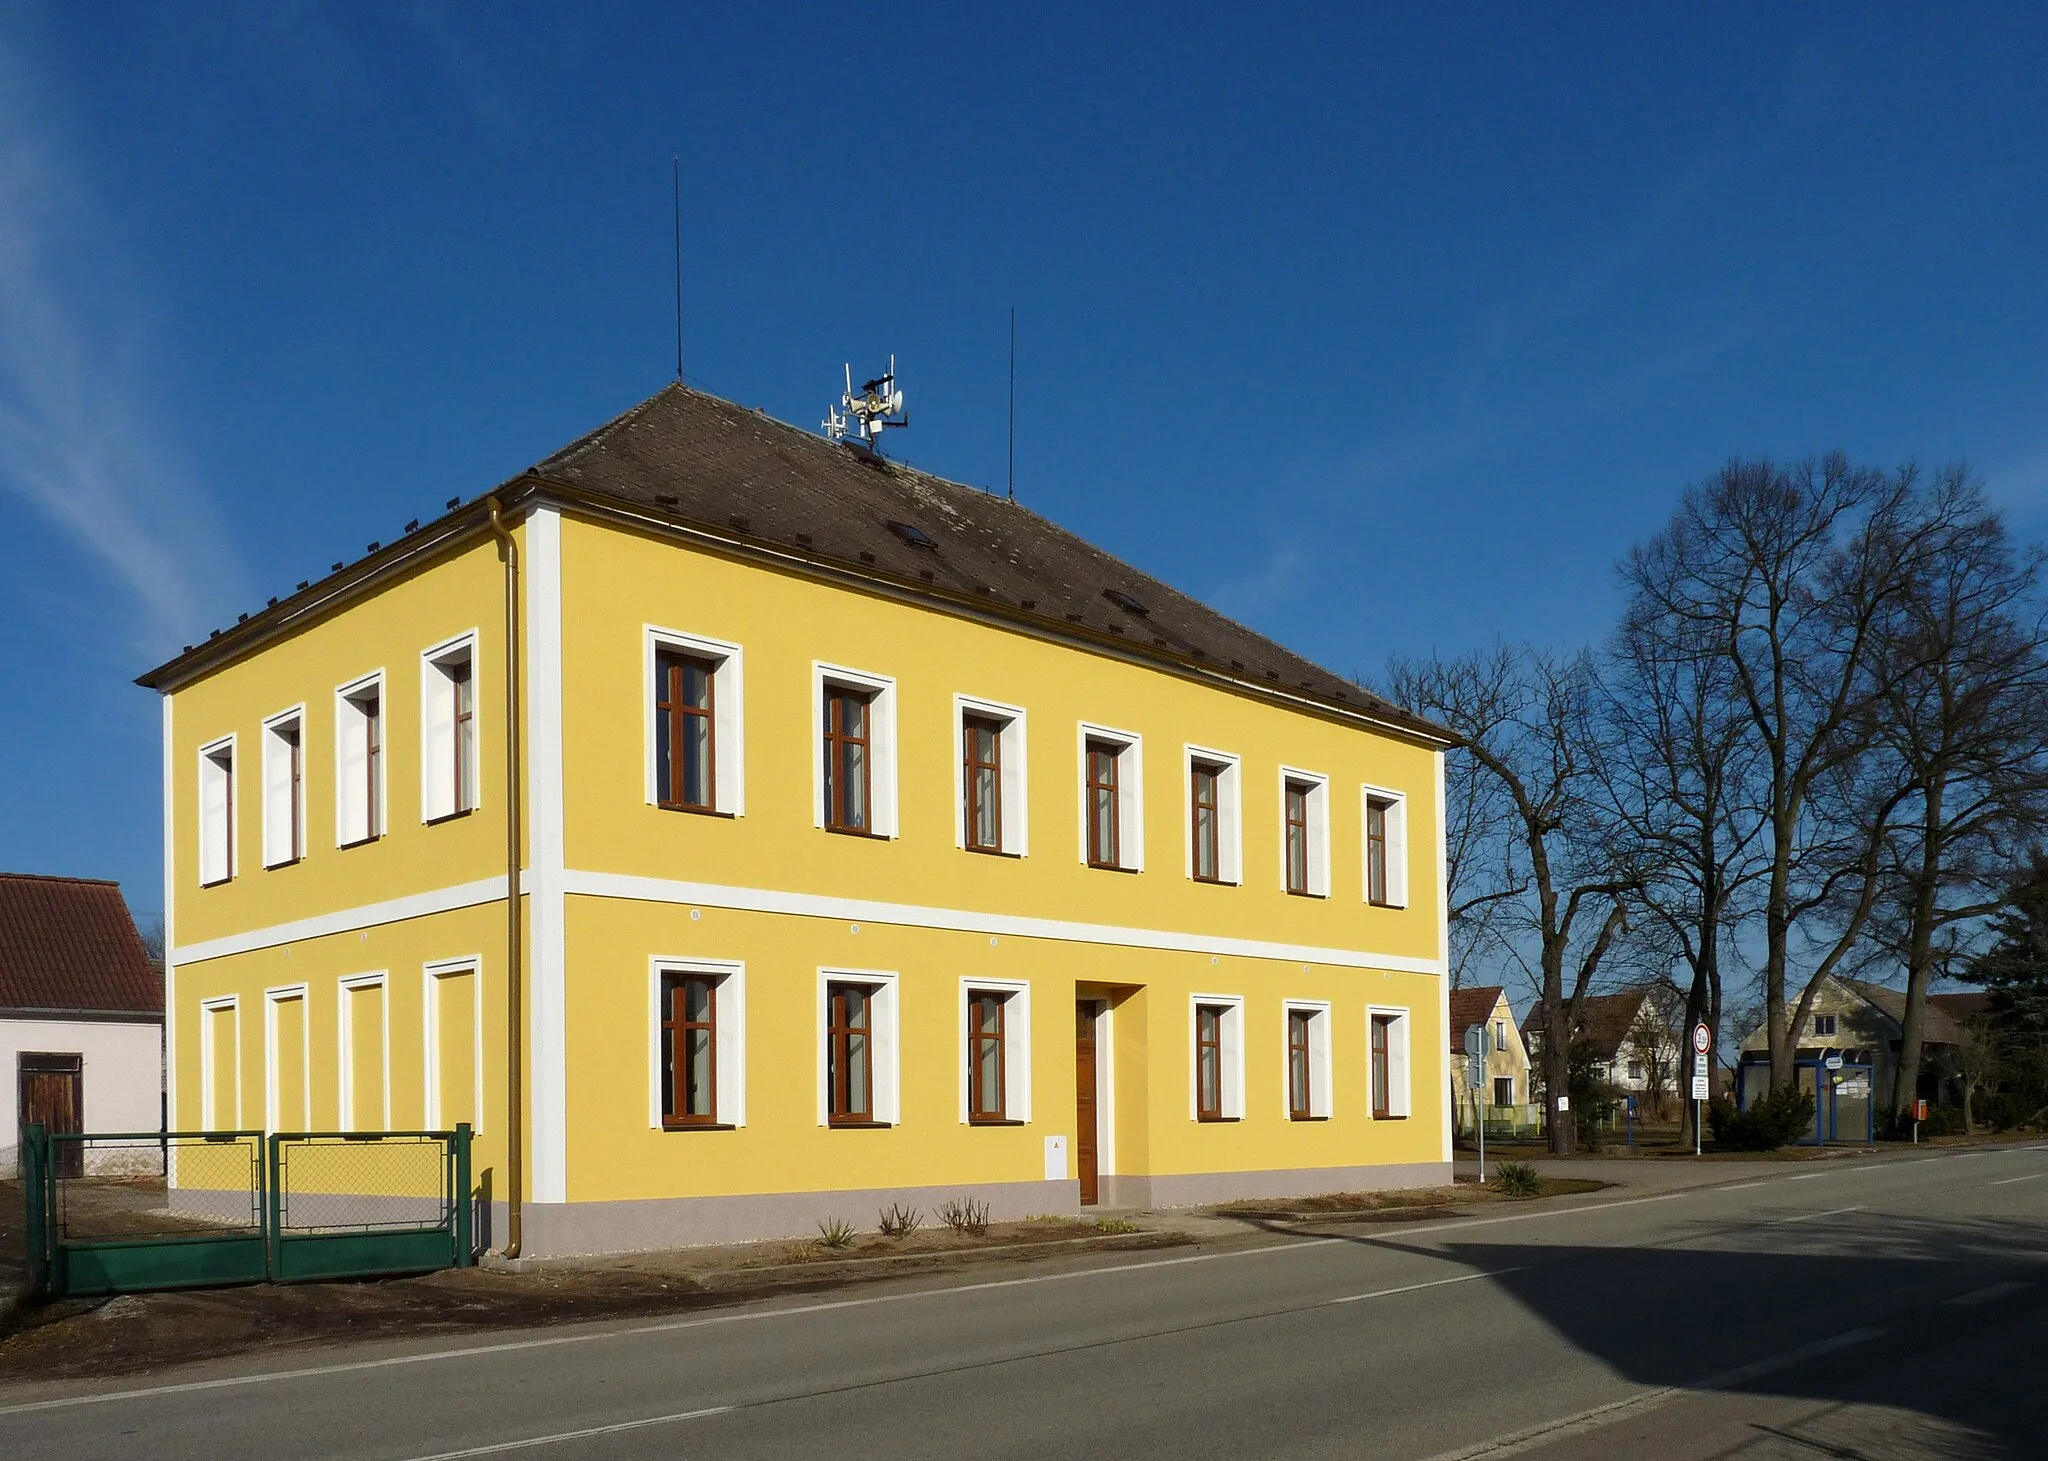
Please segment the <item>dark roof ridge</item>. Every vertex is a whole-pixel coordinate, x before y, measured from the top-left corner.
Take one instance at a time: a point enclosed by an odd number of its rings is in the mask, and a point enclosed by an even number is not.
[[[0,879],[16,879],[89,885],[119,887],[118,880],[71,875],[49,874],[0,870]]]

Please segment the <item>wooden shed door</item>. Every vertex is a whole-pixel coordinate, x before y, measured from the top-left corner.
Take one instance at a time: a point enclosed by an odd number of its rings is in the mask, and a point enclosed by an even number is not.
[[[18,1088],[21,1125],[40,1124],[53,1133],[79,1133],[83,1130],[82,1061],[80,1054],[22,1053],[18,1057]],[[83,1145],[69,1141],[55,1147],[56,1176],[75,1177],[82,1175]]]

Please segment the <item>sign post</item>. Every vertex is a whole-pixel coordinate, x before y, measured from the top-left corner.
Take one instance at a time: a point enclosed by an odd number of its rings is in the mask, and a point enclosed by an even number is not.
[[[1467,1057],[1467,1083],[1473,1092],[1475,1118],[1478,1140],[1478,1164],[1479,1182],[1483,1187],[1485,1180],[1485,1049],[1486,1033],[1483,1024],[1475,1024],[1468,1027],[1465,1034],[1465,1049]]]
[[[1692,1084],[1692,1096],[1695,1107],[1695,1156],[1701,1156],[1702,1150],[1703,1106],[1708,1096],[1710,1083],[1708,1062],[1712,1041],[1711,1031],[1703,1021],[1694,1026],[1691,1039],[1694,1056]]]

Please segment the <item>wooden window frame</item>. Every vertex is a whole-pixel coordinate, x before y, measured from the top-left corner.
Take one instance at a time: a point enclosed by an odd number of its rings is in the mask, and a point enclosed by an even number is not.
[[[1392,799],[1368,793],[1366,800],[1365,829],[1366,859],[1366,894],[1368,903],[1376,907],[1390,907],[1389,888],[1387,817],[1395,805]]]
[[[1008,726],[991,715],[970,711],[962,714],[963,828],[963,845],[968,852],[1001,853],[1005,850],[1003,791],[1003,742]],[[982,812],[979,784],[981,772],[987,772],[992,786],[993,805],[991,822],[994,834],[992,842],[982,842],[977,836]],[[989,757],[983,760],[978,753],[978,733],[987,734],[991,749]]]
[[[1310,812],[1310,800],[1315,789],[1312,784],[1288,777],[1283,783],[1283,863],[1285,890],[1291,895],[1312,896],[1312,860]]]
[[[474,810],[478,802],[473,750],[471,739],[475,729],[475,658],[473,645],[466,648],[462,655],[443,664],[449,678],[453,712],[452,751],[452,781],[454,815],[462,815]]]
[[[201,888],[218,886],[231,882],[236,877],[238,858],[236,784],[239,758],[237,737],[230,735],[200,748],[199,821],[201,835],[200,884]],[[221,829],[221,876],[210,879],[205,878],[206,842],[205,782],[210,766],[218,769],[223,778],[223,812]]]
[[[669,1097],[663,1102],[662,1123],[665,1129],[709,1128],[721,1126],[719,1050],[721,1032],[719,1024],[723,977],[695,970],[679,969],[660,972],[664,1008],[661,1012],[663,1079]],[[700,1029],[706,1032],[709,1067],[710,1112],[692,1113],[679,1110],[683,1089],[682,1073],[687,1056],[686,1043],[690,1033]],[[686,1017],[686,991],[692,983],[705,987],[707,1018],[692,1021]]]
[[[1227,1119],[1224,1113],[1226,1072],[1224,1058],[1224,1022],[1228,1017],[1231,1006],[1208,1003],[1196,1003],[1194,1026],[1195,1094],[1196,1118],[1198,1122],[1220,1122]],[[1212,1058],[1214,1075],[1213,1092],[1204,1092],[1203,1063],[1205,1052]],[[1213,1093],[1213,1101],[1205,1104],[1204,1096]]]
[[[1211,884],[1224,884],[1222,857],[1223,850],[1224,778],[1228,769],[1197,756],[1189,759],[1190,844],[1191,848],[1190,875],[1194,881]],[[1203,871],[1204,852],[1208,858],[1208,872]],[[1205,780],[1209,799],[1202,798]],[[1207,813],[1207,831],[1205,837],[1203,817]]]
[[[1395,1115],[1392,1106],[1392,1061],[1393,1027],[1398,1015],[1372,1012],[1369,1016],[1369,1098],[1372,1118],[1376,1120],[1392,1120]]]
[[[666,746],[671,795],[663,797],[660,784],[661,756],[655,758],[655,804],[662,809],[703,814],[718,812],[718,742],[717,727],[719,662],[702,653],[656,641],[654,649],[655,680],[654,705],[659,740]],[[688,801],[675,794],[686,778],[682,774],[689,720],[701,717],[704,727],[705,764],[702,781],[707,799],[701,803]],[[696,668],[705,676],[705,703],[701,707],[686,704],[682,688],[690,668]]]
[[[1122,870],[1121,762],[1127,746],[1096,737],[1084,740],[1084,777],[1086,814],[1087,864],[1092,868]],[[1105,852],[1101,845],[1097,803],[1102,794],[1107,795],[1109,844]],[[1097,779],[1098,755],[1107,763],[1107,780]]]
[[[828,679],[823,686],[823,720],[821,726],[824,762],[824,826],[827,831],[844,835],[875,837],[874,768],[878,692],[872,689],[842,684]],[[866,820],[861,824],[850,823],[844,818],[846,781],[834,775],[835,757],[843,746],[861,747],[861,804]],[[839,707],[850,701],[862,705],[862,734],[855,736],[844,733]]]
[[[969,988],[967,995],[968,1021],[966,1033],[968,1052],[968,1122],[977,1125],[1000,1125],[1017,1124],[1009,1115],[1009,1070],[1008,1023],[1010,996],[1009,992],[983,988]],[[995,1053],[997,1101],[993,1110],[983,1106],[981,1074],[983,1050],[992,1046]],[[993,1034],[983,1029],[978,1006],[992,1005],[996,1013],[996,1026]]]
[[[827,1126],[838,1128],[863,1128],[887,1125],[876,1114],[878,1091],[878,998],[880,986],[857,979],[829,979],[825,985],[826,1021]],[[866,1054],[866,1110],[859,1113],[852,1108],[848,1055],[855,1035],[864,1039]],[[841,1017],[841,992],[859,989],[863,997],[865,1023],[855,1025]]]
[[[1287,1044],[1288,1112],[1290,1121],[1306,1121],[1316,1119],[1314,1084],[1313,1054],[1315,1010],[1290,1006],[1286,1011],[1287,1027]]]

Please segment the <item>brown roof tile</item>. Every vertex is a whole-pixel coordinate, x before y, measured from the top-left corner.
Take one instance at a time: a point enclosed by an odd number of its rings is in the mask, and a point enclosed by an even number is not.
[[[729,535],[735,534],[821,559],[862,566],[985,602],[994,610],[1123,638],[1137,653],[1194,659],[1224,674],[1343,705],[1439,741],[1455,741],[1448,731],[1312,663],[1006,498],[872,456],[710,395],[675,384],[536,465],[535,475]]]
[[[139,1014],[161,1017],[163,1009],[162,979],[146,952],[116,882],[0,872],[0,1011],[43,1011]]]
[[[1502,985],[1455,989],[1449,993],[1449,1049],[1454,1053],[1463,1053],[1465,1031],[1472,1025],[1484,1022],[1491,1016],[1503,992]]]

